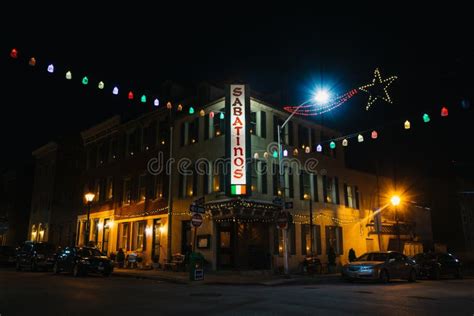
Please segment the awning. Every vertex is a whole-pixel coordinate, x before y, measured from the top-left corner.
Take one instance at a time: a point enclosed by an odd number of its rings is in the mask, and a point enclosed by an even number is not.
[[[250,219],[255,220],[262,220],[269,221],[274,220],[281,209],[280,207],[270,202],[258,200],[237,198],[235,199],[229,199],[212,201],[205,203],[205,209],[212,217],[212,218],[217,220],[233,218],[237,220],[246,220]]]

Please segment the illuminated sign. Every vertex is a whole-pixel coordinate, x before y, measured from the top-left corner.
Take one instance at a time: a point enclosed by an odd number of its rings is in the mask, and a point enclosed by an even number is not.
[[[248,159],[250,152],[250,136],[247,130],[247,124],[250,113],[250,97],[248,87],[242,84],[234,84],[230,86],[226,100],[227,124],[227,139],[226,143],[227,151],[230,163],[230,195],[246,195],[248,191],[247,188],[249,184],[249,169],[247,165]]]

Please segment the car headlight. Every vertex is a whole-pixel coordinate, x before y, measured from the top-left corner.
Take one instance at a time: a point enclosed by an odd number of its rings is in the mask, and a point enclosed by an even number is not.
[[[360,269],[361,272],[371,272],[373,271],[373,267],[371,266],[362,266]]]

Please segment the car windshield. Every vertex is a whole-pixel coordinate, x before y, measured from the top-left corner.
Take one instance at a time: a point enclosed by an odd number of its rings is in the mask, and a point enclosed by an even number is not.
[[[35,247],[36,251],[41,252],[51,252],[55,250],[54,246],[52,244],[42,243],[38,243],[40,244],[36,244]]]
[[[388,254],[386,253],[367,253],[363,255],[356,259],[356,261],[386,261]]]
[[[103,256],[103,255],[98,249],[90,248],[82,248],[79,252],[80,255],[84,257],[97,256]]]

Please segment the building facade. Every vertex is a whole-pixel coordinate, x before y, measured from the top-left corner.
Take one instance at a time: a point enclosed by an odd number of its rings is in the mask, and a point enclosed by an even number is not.
[[[70,137],[49,143],[39,148],[33,152],[35,163],[34,179],[28,233],[25,239],[40,242],[50,242],[58,246],[65,246],[74,244],[76,239],[76,216],[82,212],[80,208],[82,204],[81,195],[82,195],[81,174],[83,167],[83,147],[79,137]]]
[[[136,119],[123,123],[117,116],[82,132],[86,157],[86,167],[83,177],[83,194],[90,192],[96,194],[89,213],[83,211],[77,218],[76,244],[91,241],[104,252],[110,254],[120,249],[138,254],[146,265],[163,264],[172,254],[189,252],[191,248],[202,253],[213,269],[278,269],[283,268],[286,248],[290,270],[295,270],[312,250],[326,263],[330,248],[337,254],[337,264],[346,263],[351,247],[358,255],[367,251],[399,248],[408,252],[431,240],[430,213],[425,210],[406,210],[400,205],[396,218],[387,198],[393,191],[391,180],[345,168],[344,148],[339,144],[332,150],[327,141],[339,137],[338,132],[299,117],[293,117],[280,133],[281,157],[278,157],[278,128],[290,114],[274,106],[251,96],[247,86],[238,85],[223,91],[212,90],[216,98],[201,107],[183,107],[177,103],[170,103]],[[204,199],[203,224],[195,230],[191,225],[190,204],[199,199]],[[277,227],[276,222],[281,210],[280,201],[288,202],[289,222],[285,231]],[[311,206],[313,223],[311,233],[309,223]],[[86,226],[90,225],[89,236],[85,236]],[[321,151],[317,150],[318,144],[323,144]]]

